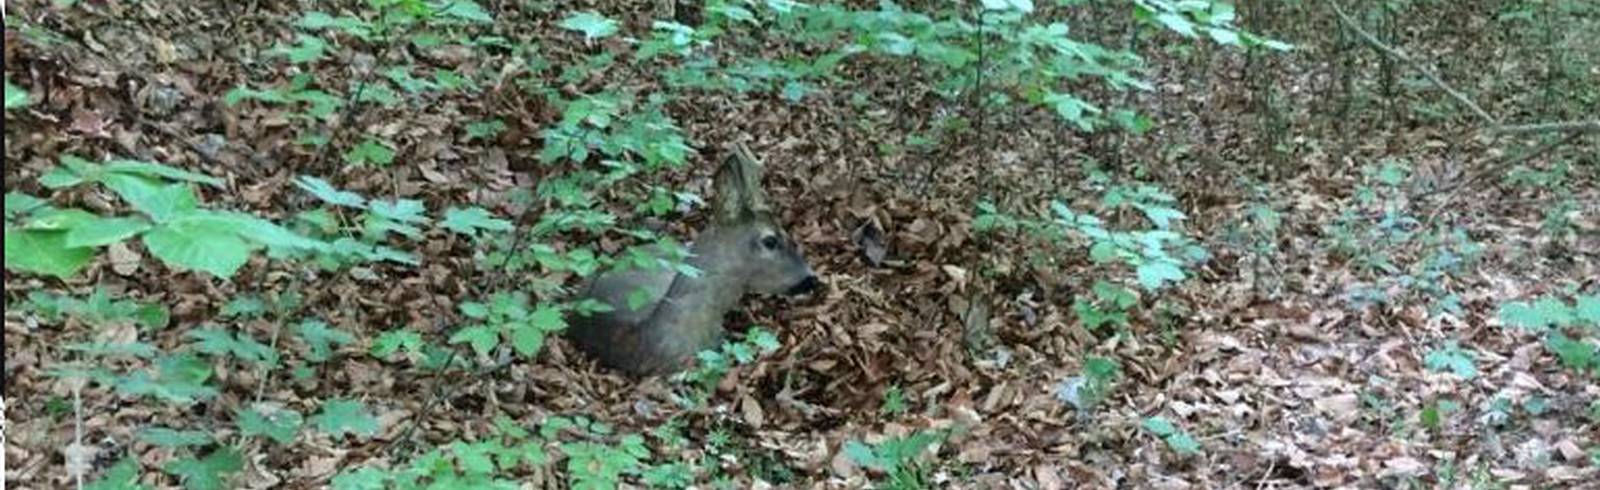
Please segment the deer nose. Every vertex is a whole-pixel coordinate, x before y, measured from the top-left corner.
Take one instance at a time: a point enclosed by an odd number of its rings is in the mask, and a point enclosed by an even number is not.
[[[809,275],[800,282],[788,290],[787,295],[800,295],[810,293],[816,290],[821,284],[817,276],[813,275]]]

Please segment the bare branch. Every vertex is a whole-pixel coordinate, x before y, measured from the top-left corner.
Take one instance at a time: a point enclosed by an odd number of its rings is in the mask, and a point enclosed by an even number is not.
[[[1566,132],[1583,134],[1588,133],[1600,133],[1600,119],[1584,120],[1501,126],[1494,128],[1492,132],[1498,134],[1518,134]]]
[[[1386,54],[1402,61],[1419,72],[1433,84],[1446,92],[1449,96],[1468,108],[1476,115],[1485,121],[1488,125],[1496,127],[1500,126],[1500,122],[1475,103],[1441,79],[1425,66],[1417,62],[1408,54],[1384,43],[1362,27],[1340,7],[1339,2],[1331,0],[1327,2],[1340,20],[1368,44]]]

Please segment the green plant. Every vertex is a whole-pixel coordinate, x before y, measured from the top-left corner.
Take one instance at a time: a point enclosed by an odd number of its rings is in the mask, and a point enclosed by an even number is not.
[[[119,322],[130,322],[147,329],[163,329],[170,323],[170,312],[161,304],[127,300],[114,300],[103,286],[97,285],[90,295],[82,299],[57,294],[46,291],[30,291],[21,307],[35,314],[44,322],[53,323],[69,317],[98,328],[102,328]]]
[[[847,441],[843,448],[844,453],[855,463],[885,474],[885,479],[878,488],[891,489],[920,489],[927,488],[933,483],[929,468],[921,460],[921,455],[934,445],[943,441],[948,435],[948,431],[938,430],[924,430],[902,437],[893,438],[874,445],[869,445],[857,440]]]
[[[1144,429],[1161,438],[1172,449],[1183,455],[1197,455],[1201,453],[1200,443],[1185,431],[1181,430],[1173,423],[1164,417],[1160,416],[1154,416],[1144,419],[1142,425]]]
[[[1140,185],[1132,187],[1113,186],[1104,196],[1101,203],[1107,209],[1131,208],[1138,211],[1156,227],[1146,230],[1122,231],[1113,229],[1103,220],[1095,215],[1077,213],[1060,201],[1051,201],[1050,208],[1053,216],[1045,220],[1038,220],[1014,217],[1000,212],[995,205],[984,201],[978,204],[978,214],[973,221],[974,229],[981,232],[996,230],[1022,230],[1054,247],[1064,247],[1072,241],[1083,242],[1087,245],[1090,259],[1095,263],[1108,265],[1120,263],[1130,268],[1134,274],[1133,282],[1148,291],[1157,291],[1166,285],[1187,279],[1184,266],[1207,258],[1207,252],[1192,240],[1179,233],[1172,225],[1186,217],[1172,206],[1175,200],[1172,196],[1151,186]],[[1112,307],[1127,303],[1127,291],[1118,291],[1110,283],[1098,288],[1097,296]],[[1094,318],[1101,323],[1109,319]]]
[[[1090,411],[1105,399],[1113,384],[1120,375],[1120,367],[1115,360],[1099,357],[1087,357],[1084,362],[1081,375],[1069,378],[1056,385],[1056,398],[1072,405],[1081,411]]]
[[[907,409],[905,396],[902,390],[898,384],[891,384],[884,392],[881,404],[879,410],[880,413],[891,417],[896,417],[905,413]]]
[[[4,109],[8,112],[13,109],[25,107],[30,104],[28,92],[22,88],[13,84],[7,76],[4,82]]]
[[[754,362],[759,356],[773,353],[781,346],[775,334],[759,327],[752,327],[748,331],[744,339],[739,341],[725,341],[718,350],[707,350],[699,352],[696,357],[699,362],[691,369],[674,374],[672,379],[689,387],[689,395],[684,401],[691,406],[700,404],[712,391],[716,385],[733,367]]]
[[[131,216],[102,216],[78,209],[58,209],[40,200],[26,197],[7,198],[5,241],[6,267],[10,270],[62,277],[72,276],[89,263],[98,248],[139,237],[147,250],[166,265],[180,269],[204,271],[223,278],[231,277],[255,251],[264,248],[277,251],[325,251],[326,243],[299,235],[270,221],[240,212],[211,210],[201,207],[191,183],[220,186],[220,179],[151,162],[118,159],[101,165],[72,155],[63,155],[58,166],[40,177],[40,183],[48,189],[60,190],[87,184],[100,184],[112,190],[138,213]]]
[[[1432,371],[1443,371],[1447,370],[1466,380],[1470,380],[1476,377],[1477,371],[1472,353],[1461,348],[1457,342],[1451,341],[1441,348],[1430,351],[1424,359],[1425,365]]]
[[[1502,303],[1498,316],[1502,323],[1544,335],[1546,349],[1557,356],[1563,365],[1578,372],[1594,376],[1600,376],[1600,294],[1577,295],[1572,304],[1556,297],[1548,296],[1531,301],[1515,301]]]
[[[1329,248],[1337,256],[1348,260],[1364,280],[1348,290],[1348,299],[1357,307],[1421,300],[1427,302],[1433,312],[1461,313],[1458,295],[1453,290],[1454,283],[1469,272],[1481,253],[1482,246],[1471,239],[1464,230],[1438,226],[1429,228],[1409,211],[1406,185],[1411,184],[1409,164],[1398,160],[1386,160],[1379,167],[1363,169],[1364,183],[1357,188],[1353,206],[1342,211],[1334,223],[1327,227],[1327,234],[1332,237]]]

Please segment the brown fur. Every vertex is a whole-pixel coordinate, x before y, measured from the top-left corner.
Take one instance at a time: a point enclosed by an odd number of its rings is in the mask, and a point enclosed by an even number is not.
[[[760,186],[760,164],[740,145],[719,170],[715,182],[714,222],[690,248],[691,257],[686,261],[702,273],[697,278],[667,270],[613,270],[593,280],[582,293],[583,299],[595,299],[611,306],[613,311],[574,319],[568,333],[578,346],[607,367],[637,374],[659,374],[679,371],[699,351],[716,347],[723,337],[722,318],[746,293],[775,294],[814,287],[818,281],[794,242],[786,236],[775,221]],[[637,310],[628,309],[628,295],[642,288],[649,299]]]

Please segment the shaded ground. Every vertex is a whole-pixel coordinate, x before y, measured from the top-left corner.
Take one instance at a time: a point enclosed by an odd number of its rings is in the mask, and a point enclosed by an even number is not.
[[[1600,395],[1595,379],[1564,368],[1534,334],[1503,327],[1495,315],[1503,301],[1600,288],[1600,203],[1594,135],[1528,163],[1572,162],[1570,226],[1561,234],[1543,230],[1552,192],[1490,183],[1413,200],[1503,150],[1461,128],[1374,116],[1327,119],[1330,68],[1313,52],[1278,60],[1286,128],[1269,192],[1259,197],[1246,186],[1263,166],[1254,97],[1237,54],[1214,53],[1209,64],[1159,57],[1154,92],[1140,96],[1161,127],[1142,139],[1079,138],[1041,114],[1012,111],[988,116],[989,130],[929,152],[880,153],[879,142],[962,107],[905,99],[894,69],[858,63],[804,105],[772,97],[687,96],[668,107],[696,148],[711,156],[725,141],[744,140],[769,162],[768,188],[829,290],[812,303],[751,302],[742,315],[778,331],[784,349],[760,363],[734,372],[685,432],[696,442],[714,430],[734,432],[752,457],[785,462],[802,488],[865,487],[869,473],[843,457],[843,444],[956,425],[968,428],[940,445],[930,467],[940,485],[958,488],[1179,488],[1436,485],[1442,477],[1552,488],[1595,487],[1599,420],[1587,415]],[[5,189],[39,192],[34,180],[63,154],[134,156],[224,177],[226,190],[205,195],[206,202],[281,218],[307,208],[291,178],[311,173],[363,194],[423,199],[433,209],[471,202],[511,217],[523,211],[508,195],[540,182],[538,131],[559,115],[510,83],[490,84],[512,56],[494,51],[336,49],[316,69],[325,77],[361,77],[376,61],[455,69],[480,76],[484,89],[401,110],[355,110],[347,127],[390,137],[401,145],[393,167],[353,167],[299,145],[284,110],[250,103],[227,108],[220,97],[238,84],[280,83],[293,75],[263,52],[293,37],[294,6],[85,2],[73,9],[10,4],[10,12],[61,37],[45,43],[7,27],[6,76],[38,98],[26,112],[7,114]],[[502,278],[471,274],[471,245],[435,239],[419,250],[425,265],[296,279],[258,259],[231,283],[177,274],[144,257],[132,271],[100,263],[84,279],[65,283],[6,275],[7,483],[18,488],[61,488],[69,483],[61,451],[74,439],[69,387],[43,370],[72,356],[61,346],[95,335],[86,324],[44,325],[9,306],[33,289],[86,293],[98,282],[115,293],[169,305],[174,325],[144,340],[167,349],[184,344],[184,330],[211,320],[230,296],[242,290],[303,288],[307,312],[364,338],[400,325],[446,338],[457,304]],[[629,380],[600,370],[560,339],[537,359],[464,382],[351,355],[307,380],[274,380],[266,398],[294,404],[331,396],[364,400],[384,424],[377,438],[337,441],[318,434],[288,446],[248,445],[243,487],[314,488],[345,467],[406,460],[413,448],[482,435],[501,414],[530,427],[546,415],[583,413],[627,431],[649,430],[676,413],[663,380]],[[1173,192],[1214,257],[1178,290],[1147,300],[1123,336],[1083,328],[1070,308],[1096,278],[1082,248],[1051,251],[1010,235],[974,235],[974,202],[990,185],[1003,208],[1041,211],[1051,197],[1091,208],[1105,188],[1082,170],[1092,159],[1121,177],[1139,172]],[[1470,265],[1432,280],[1460,306],[1455,312],[1431,311],[1442,297],[1393,280],[1338,246],[1341,222],[1356,244],[1376,247],[1360,224],[1380,222],[1384,208],[1360,203],[1362,185],[1428,228],[1460,229],[1482,252]],[[96,471],[131,451],[149,468],[151,484],[176,485],[156,471],[172,454],[134,439],[134,432],[150,424],[220,431],[259,381],[245,372],[221,374],[223,397],[188,411],[131,402],[94,388],[83,392],[84,440],[99,449]],[[1083,415],[1059,398],[1057,387],[1092,355],[1118,359],[1124,374],[1103,406]],[[558,64],[589,50],[553,26],[560,12],[506,11],[493,31],[511,40],[537,41]],[[1424,358],[1450,340],[1474,352],[1478,375],[1471,379],[1428,369]],[[1180,457],[1140,425],[1156,414],[1174,421],[1201,443],[1201,454]],[[574,93],[654,82],[624,66],[561,88]],[[1410,242],[1378,251],[1407,272],[1446,247]],[[1236,239],[1243,219],[1262,205],[1277,209],[1282,225],[1262,237]],[[852,236],[865,222],[883,230],[888,261],[871,265]],[[1367,174],[1386,158],[1409,162],[1410,177],[1387,191]],[[503,117],[509,129],[494,141],[466,140],[461,126],[491,116]],[[713,165],[703,157],[668,179],[698,190]],[[649,7],[607,4],[601,12],[643,26]],[[1442,399],[1460,406],[1435,425],[1423,419]],[[885,392],[903,392],[905,414],[884,414]],[[851,89],[873,94],[867,108],[848,104]],[[1375,291],[1395,301],[1369,306],[1354,300]],[[683,237],[704,218],[669,227]],[[266,324],[237,325],[265,339]]]

